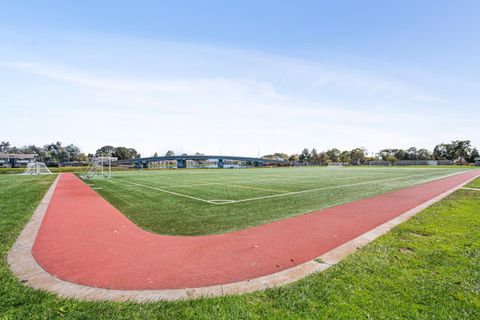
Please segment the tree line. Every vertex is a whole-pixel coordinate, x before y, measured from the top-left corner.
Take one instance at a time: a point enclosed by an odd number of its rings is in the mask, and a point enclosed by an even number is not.
[[[319,152],[314,148],[310,150],[307,148],[303,149],[301,153],[297,154],[276,153],[263,156],[263,158],[277,160],[281,159],[287,161],[311,165],[327,165],[330,163],[340,163],[357,165],[379,160],[393,162],[404,160],[450,160],[456,163],[473,163],[480,156],[477,148],[472,148],[470,140],[456,140],[449,143],[443,143],[436,145],[432,151],[422,148],[411,147],[407,149],[399,149],[391,148],[383,149],[373,156],[368,156],[367,150],[362,147],[342,151],[336,148],[331,149]]]
[[[95,156],[109,156],[116,157],[120,160],[138,158],[141,156],[134,148],[104,146],[98,149],[95,154],[84,154],[77,145],[71,144],[65,146],[60,142],[51,143],[43,146],[30,145],[21,147],[13,146],[8,141],[2,141],[0,144],[0,153],[25,154],[37,154],[36,158],[38,161],[51,163],[80,162],[86,161]]]
[[[286,161],[312,165],[326,165],[333,162],[358,165],[368,163],[368,161],[379,160],[394,162],[402,160],[450,160],[457,163],[472,163],[480,156],[477,148],[472,148],[470,140],[456,140],[449,143],[443,143],[436,145],[432,151],[422,148],[411,147],[407,149],[401,149],[391,148],[383,149],[373,156],[368,156],[367,150],[361,147],[350,150],[342,150],[335,148],[320,152],[314,148],[310,150],[307,148],[303,149],[301,153],[297,154],[276,153],[263,156],[266,159],[281,159]],[[37,154],[37,161],[48,162],[77,162],[86,161],[95,156],[109,156],[116,157],[120,160],[140,158],[142,156],[135,149],[121,146],[116,147],[109,145],[103,146],[96,150],[95,154],[84,154],[77,145],[71,144],[64,146],[61,142],[57,142],[44,145],[43,147],[32,145],[17,147],[12,145],[8,142],[4,141],[0,143],[0,153],[14,153]],[[169,156],[173,156],[174,152],[170,150],[164,155]]]

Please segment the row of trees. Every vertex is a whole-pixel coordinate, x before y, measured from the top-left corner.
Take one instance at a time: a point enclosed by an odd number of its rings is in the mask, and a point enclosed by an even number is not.
[[[0,152],[7,153],[22,154],[36,154],[39,161],[46,162],[62,162],[83,161],[88,160],[88,156],[80,151],[80,148],[73,144],[63,146],[61,142],[57,142],[49,144],[47,144],[42,147],[34,145],[23,146],[19,147],[13,146],[8,142],[4,141],[0,143]]]
[[[137,152],[134,148],[120,147],[115,147],[108,145],[106,145],[96,150],[95,156],[109,156],[116,157],[120,160],[133,159],[140,158],[141,154]]]
[[[33,145],[17,147],[12,145],[8,142],[2,141],[4,142],[0,142],[0,152],[5,153],[22,154],[20,153],[29,154],[37,154],[36,160],[43,162],[73,162],[86,161],[95,155],[89,154],[82,153],[79,147],[73,144],[63,146],[61,142],[57,142],[45,145],[42,147]],[[123,147],[103,146],[96,151],[95,156],[111,156],[116,157],[120,160],[138,158],[141,156],[135,149]]]
[[[450,160],[456,162],[463,163],[467,162],[472,163],[479,157],[479,153],[477,149],[471,147],[471,142],[468,140],[456,140],[449,143],[442,143],[435,146],[433,152],[425,149],[419,149],[412,147],[406,150],[400,149],[384,149],[379,152],[378,155],[381,160],[394,162],[400,160]]]
[[[332,162],[337,162],[355,164],[362,164],[372,160],[380,160],[394,162],[401,160],[449,160],[460,163],[468,162],[473,163],[476,159],[480,157],[478,150],[471,147],[471,142],[468,140],[457,140],[450,143],[442,143],[436,146],[432,152],[426,149],[413,147],[406,149],[384,149],[379,151],[375,156],[369,157],[365,148],[358,148],[342,151],[336,148],[325,151],[319,152],[315,149],[310,150],[306,148],[299,154],[294,154],[290,155],[283,153],[276,153],[264,156],[263,158],[276,160],[281,159],[292,162],[300,162],[304,164],[319,165],[325,165]]]
[[[310,151],[307,147],[299,154],[294,154],[290,155],[283,153],[276,153],[269,155],[265,155],[263,158],[276,160],[281,159],[292,162],[300,162],[304,164],[321,165],[325,165],[332,162],[337,162],[357,164],[363,164],[365,161],[372,160],[372,158],[367,157],[367,152],[365,148],[356,148],[349,151],[348,150],[342,151],[336,148],[333,148],[329,150],[319,152],[314,148]]]

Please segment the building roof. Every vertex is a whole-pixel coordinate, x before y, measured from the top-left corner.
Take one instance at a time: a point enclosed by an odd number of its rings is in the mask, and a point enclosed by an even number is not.
[[[19,159],[34,159],[36,155],[37,154],[14,154],[4,153],[0,153],[0,158],[3,159],[12,159],[10,158]]]

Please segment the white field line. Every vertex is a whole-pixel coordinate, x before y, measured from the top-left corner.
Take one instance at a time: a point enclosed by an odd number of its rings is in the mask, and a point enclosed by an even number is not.
[[[235,175],[235,179],[227,178],[223,175],[219,175],[219,177],[209,178],[211,182],[193,181],[189,184],[179,185],[171,185],[163,183],[157,188],[177,188],[188,187],[205,186],[226,183],[250,183],[252,176],[241,176]],[[253,182],[269,182],[279,180],[287,180],[285,181],[310,179],[317,181],[324,178],[331,178],[331,171],[323,172],[319,175],[291,176],[282,176],[274,174],[268,176],[271,178],[261,179],[254,179]],[[346,174],[353,172],[358,172],[357,169],[351,169],[347,172],[348,169],[344,168],[341,176],[338,176],[333,179],[326,179],[329,181],[346,180],[358,178],[369,177],[372,175],[379,174],[392,173],[392,171],[383,170],[379,172],[380,169],[373,169],[366,172],[361,172],[353,177],[351,176],[343,176],[343,173]],[[436,170],[431,173],[437,173],[450,172],[452,169],[427,169],[430,170]],[[146,173],[133,176],[126,176],[127,180],[130,177],[146,176],[151,177],[151,173]],[[408,170],[413,170],[411,169],[397,168],[398,173]],[[160,177],[172,179],[178,177],[169,175]],[[209,174],[208,172],[198,173],[201,174]],[[266,177],[266,175],[261,175],[259,176]],[[122,176],[119,180],[123,180]],[[187,174],[193,174],[192,172]],[[290,192],[289,190],[284,192]]]
[[[334,182],[340,180],[352,180],[358,178],[371,177],[368,173],[366,174],[357,175],[353,176],[347,176],[333,177],[330,175],[306,176],[292,176],[294,177],[282,176],[284,177],[279,176],[272,178],[248,180],[247,178],[252,178],[250,177],[245,177],[242,179],[237,180],[237,179],[214,178],[212,180],[217,182],[203,182],[199,181],[195,184],[193,180],[191,184],[175,185],[159,186],[165,188],[171,188],[194,187],[201,186],[229,184],[244,183],[255,182],[253,183],[262,182],[269,182],[279,180],[287,180],[285,181],[296,180],[310,179],[314,182],[316,182],[320,179],[329,178],[324,181],[329,182]],[[435,171],[430,173],[438,173],[449,172],[452,170],[443,170],[439,171]],[[290,192],[292,191],[282,190],[282,192]],[[279,189],[276,190],[280,191]]]
[[[473,188],[467,187],[463,187],[459,189],[469,190],[480,191],[480,188]]]
[[[284,193],[288,193],[291,191],[276,189],[265,188],[259,187],[253,187],[241,185],[233,184],[222,183],[218,183],[218,185],[231,187],[238,188],[248,189],[264,191],[277,192]]]
[[[191,196],[175,192],[159,188],[149,186],[137,183],[135,183],[130,181],[126,181],[121,179],[116,178],[119,180],[127,182],[134,185],[138,186],[155,190],[170,194],[187,198],[203,202],[211,204],[215,204],[216,203],[209,201],[211,200],[207,200],[196,197]]]
[[[155,190],[170,194],[179,196],[203,202],[216,205],[221,205],[265,199],[306,193],[324,190],[334,189],[353,186],[371,184],[379,182],[387,181],[391,181],[405,179],[415,177],[443,173],[438,171],[426,173],[413,175],[386,179],[380,179],[371,181],[367,181],[349,184],[334,186],[317,188],[298,191],[284,193],[272,195],[249,198],[242,199],[238,200],[227,200],[220,202],[217,200],[208,200],[179,193],[159,188],[141,184],[132,182],[117,178],[115,179],[122,181],[138,186]],[[425,180],[425,182],[438,179],[443,178],[454,175],[459,174],[467,170],[463,170],[459,171],[455,170],[452,174]],[[446,171],[451,172],[452,170]]]
[[[257,200],[273,198],[286,196],[306,193],[323,190],[334,189],[353,186],[370,184],[379,182],[399,180],[409,178],[428,175],[435,174],[433,173],[428,173],[424,174],[420,174],[401,177],[392,178],[388,179],[382,179],[371,181],[362,182],[342,185],[328,187],[324,187],[292,192],[286,193],[259,197],[249,198],[239,200],[235,200],[235,202],[230,202],[227,204],[233,203],[237,203]],[[458,174],[466,171],[457,171],[451,174],[436,178],[430,179],[425,180],[424,182],[431,181],[429,180],[434,180]],[[437,173],[439,172],[434,172]]]

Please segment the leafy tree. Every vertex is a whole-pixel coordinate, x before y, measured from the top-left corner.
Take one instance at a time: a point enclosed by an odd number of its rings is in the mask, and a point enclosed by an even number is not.
[[[316,149],[314,147],[311,152],[311,155],[310,160],[312,164],[316,165],[320,165],[320,160],[319,155]]]
[[[97,150],[95,155],[98,156],[110,156],[118,158],[120,160],[132,159],[141,157],[140,156],[140,154],[133,148],[119,147],[115,147],[108,145],[106,145]]]
[[[452,145],[451,151],[452,157],[453,160],[457,160],[461,163],[468,159],[470,156],[471,149],[470,140],[455,140],[457,141],[452,141],[451,145]]]
[[[480,155],[477,149],[478,148],[473,148],[472,152],[471,152],[469,161],[470,163],[474,163],[476,159],[480,159]]]
[[[96,151],[95,156],[109,156],[113,154],[115,150],[116,149],[112,146],[108,145],[102,147]]]
[[[170,150],[168,150],[165,155],[166,157],[170,157],[175,155],[174,151]]]
[[[417,148],[413,147],[410,147],[410,148],[406,150],[407,159],[405,160],[417,160]]]
[[[397,149],[384,149],[379,151],[378,155],[383,161],[387,161],[394,162],[397,160],[399,160],[395,157],[395,153],[399,150]]]
[[[432,155],[431,152],[426,149],[422,148],[417,151],[417,159],[420,160],[428,160],[432,159]]]
[[[394,152],[393,156],[398,160],[408,160],[408,155],[406,151],[402,149],[396,149]]]
[[[362,148],[356,148],[352,150],[351,149],[350,154],[351,162],[358,165],[363,163],[365,160],[366,149]]]
[[[450,153],[451,145],[442,143],[443,144],[439,144],[434,147],[433,156],[435,160],[452,160],[450,157]]]
[[[326,165],[329,160],[330,162],[328,155],[327,156],[326,152],[322,151],[323,152],[320,152],[318,156],[319,158],[320,164],[322,165]]]
[[[10,147],[10,142],[6,141],[2,141],[1,143],[0,141],[0,152],[8,152],[8,151]]]
[[[339,149],[333,148],[327,151],[326,152],[326,153],[329,159],[333,162],[339,162],[339,158],[341,153]]]
[[[158,153],[156,151],[153,156],[154,157],[158,157]]]
[[[310,152],[309,152],[308,148],[304,148],[302,152],[299,157],[299,160],[304,164],[309,163],[311,158]]]
[[[300,156],[297,154],[293,154],[289,156],[288,161],[292,162],[296,162],[300,160]]]
[[[351,156],[349,151],[345,151],[341,152],[341,153],[339,157],[340,162],[345,163],[350,163],[351,161]]]

